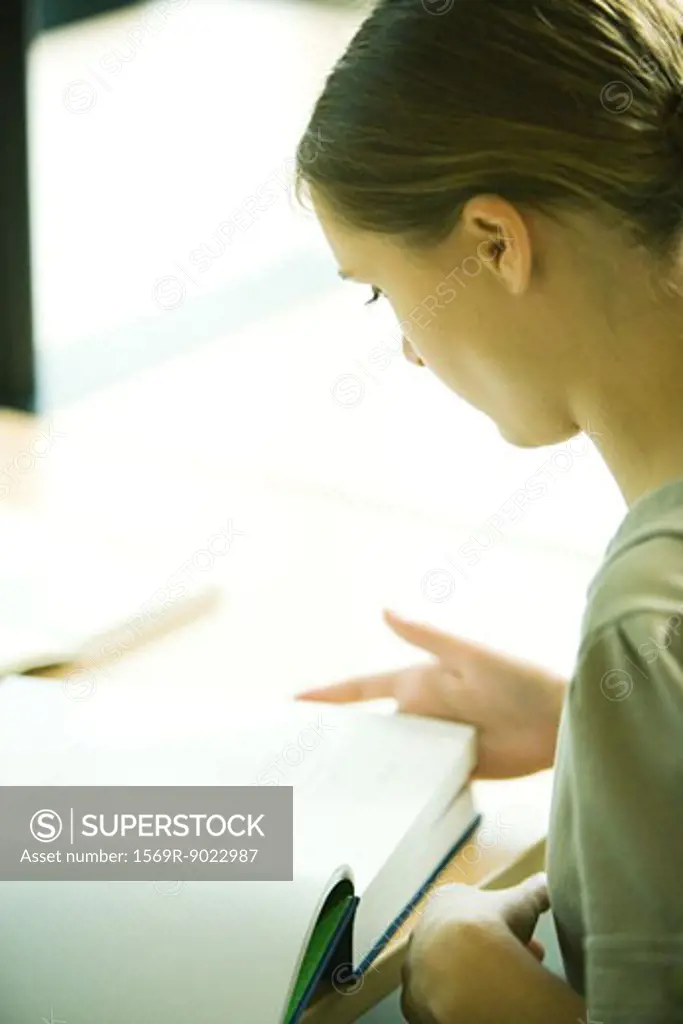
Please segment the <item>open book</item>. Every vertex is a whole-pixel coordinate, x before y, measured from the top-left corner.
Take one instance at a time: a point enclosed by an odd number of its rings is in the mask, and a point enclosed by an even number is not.
[[[467,784],[475,759],[475,736],[472,728],[424,718],[302,702],[234,705],[227,697],[193,702],[191,695],[146,698],[144,693],[103,688],[88,702],[67,701],[58,682],[13,677],[0,685],[0,783],[4,785],[283,785],[295,788],[294,880],[286,882],[185,882],[169,892],[148,882],[0,882],[0,1003],[2,1024],[55,1019],[177,1024],[296,1024],[323,980],[339,986],[356,972],[367,971],[401,922],[405,911],[478,821]]]
[[[95,675],[101,663],[118,659],[124,651],[196,613],[216,599],[215,589],[208,584],[207,564],[213,556],[210,551],[195,551],[195,557],[183,560],[181,551],[170,564],[161,564],[156,560],[124,560],[72,537],[67,539],[55,528],[37,527],[24,517],[4,515],[0,541],[0,676],[77,661]],[[225,547],[227,536],[216,535]]]

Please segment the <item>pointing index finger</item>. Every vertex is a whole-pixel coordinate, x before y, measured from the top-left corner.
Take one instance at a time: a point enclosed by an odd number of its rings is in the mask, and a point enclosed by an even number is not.
[[[296,695],[296,699],[327,702],[332,703],[345,703],[365,701],[395,696],[395,673],[384,673],[364,677],[302,692]]]

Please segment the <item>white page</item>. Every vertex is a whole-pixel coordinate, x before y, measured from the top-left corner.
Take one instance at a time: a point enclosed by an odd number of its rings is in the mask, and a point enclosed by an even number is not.
[[[184,618],[216,598],[216,588],[209,584],[207,575],[186,564],[182,573],[176,571],[183,560],[181,551],[171,563],[123,559],[94,544],[72,537],[65,541],[62,533],[36,526],[28,518],[4,514],[0,542],[0,676],[89,657],[97,662],[121,649],[127,649],[156,630],[168,628],[177,617]]]
[[[294,882],[183,883],[175,896],[163,896],[170,887],[143,883],[0,883],[0,986],[3,1024],[50,1018],[50,1007],[64,1020],[132,1021],[183,1024],[189,1020],[223,1022],[228,1012],[240,1020],[275,1024],[282,1019],[297,968],[335,870],[329,864],[307,862],[296,844]],[[184,703],[160,707],[158,701],[105,689],[87,702],[69,701],[60,682],[16,677],[0,683],[0,784],[175,785],[257,784],[257,776],[269,762],[263,751],[277,755],[284,739],[280,715],[254,714],[254,707],[225,709],[228,721],[212,714],[190,716]],[[305,709],[293,706],[294,725]]]
[[[472,731],[445,723],[305,703],[235,704],[228,698],[207,704],[176,692],[160,705],[159,697],[103,686],[87,701],[70,701],[59,681],[16,678],[0,684],[0,784],[161,785],[258,785],[268,781],[295,786],[295,883],[186,883],[177,898],[164,898],[147,883],[0,883],[0,990],[11,991],[9,1024],[21,1024],[38,1010],[37,1002],[58,991],[71,1006],[71,1017],[108,1019],[101,1006],[113,969],[118,978],[116,1020],[185,1024],[187,1018],[209,1023],[239,1009],[239,1020],[278,1024],[329,878],[346,862],[357,868],[365,886],[426,802],[461,761]],[[164,987],[161,1003],[150,1018],[153,997]],[[32,945],[34,950],[26,964],[18,951]],[[75,988],[74,959],[79,965],[79,988]],[[453,778],[453,793],[464,780]]]
[[[288,882],[188,882],[176,888],[148,882],[73,882],[0,883],[0,1018],[4,1024],[49,1021],[52,1007],[55,1020],[121,1024],[188,1024],[223,1024],[227,1021],[281,1024],[303,950],[320,908],[320,895],[333,883],[322,875],[299,885]]]
[[[444,804],[461,788],[474,764],[473,729],[451,723],[405,715],[372,714],[363,709],[304,702],[237,702],[229,696],[196,702],[191,693],[172,692],[161,703],[157,695],[102,686],[88,701],[69,700],[60,681],[17,677],[0,684],[0,782],[7,784],[282,785],[295,787],[297,803],[297,842],[316,861],[322,860],[331,869],[341,862],[353,864],[360,894],[428,802],[443,791]]]

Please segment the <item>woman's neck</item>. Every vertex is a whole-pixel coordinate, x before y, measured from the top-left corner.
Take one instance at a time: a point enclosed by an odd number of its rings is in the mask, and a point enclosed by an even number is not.
[[[578,421],[596,444],[629,506],[642,496],[673,480],[683,477],[683,311],[679,312],[680,299],[675,306],[682,327],[676,327],[664,312],[646,326],[641,320],[637,338],[624,340],[618,356],[605,371],[605,384],[588,400],[581,403],[582,413]]]

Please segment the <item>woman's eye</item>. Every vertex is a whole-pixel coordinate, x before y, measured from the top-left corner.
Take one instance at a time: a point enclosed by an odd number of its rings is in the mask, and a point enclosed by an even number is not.
[[[379,300],[383,295],[382,291],[376,287],[372,286],[372,295],[370,299],[366,301],[365,305],[368,306],[373,304]]]

